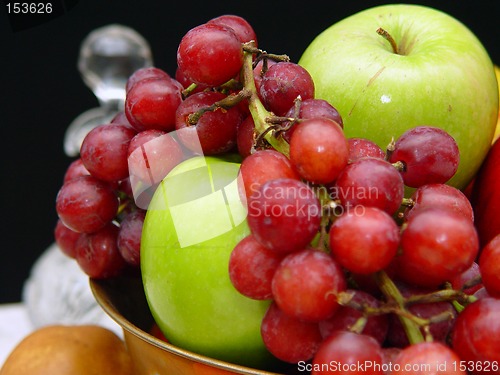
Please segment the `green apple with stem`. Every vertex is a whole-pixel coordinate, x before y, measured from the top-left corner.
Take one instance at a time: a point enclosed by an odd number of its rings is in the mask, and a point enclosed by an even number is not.
[[[429,125],[443,128],[456,139],[460,152],[460,163],[458,171],[448,184],[464,189],[477,171],[490,148],[498,115],[498,92],[493,63],[484,47],[474,34],[463,24],[454,18],[438,10],[418,5],[394,4],[367,9],[338,22],[319,34],[305,50],[299,62],[313,77],[316,89],[316,97],[328,100],[343,116],[345,134],[349,137],[363,137],[371,139],[383,148],[409,128],[420,125]]]
[[[199,156],[184,161],[172,170],[157,188],[149,205],[143,229],[141,248],[141,269],[144,288],[150,309],[157,324],[171,343],[180,347],[209,357],[258,368],[267,366],[274,361],[264,345],[260,333],[260,324],[270,302],[253,300],[242,295],[232,286],[228,273],[228,263],[230,254],[236,244],[250,232],[246,222],[246,206],[240,199],[238,188],[239,163],[227,159]]]

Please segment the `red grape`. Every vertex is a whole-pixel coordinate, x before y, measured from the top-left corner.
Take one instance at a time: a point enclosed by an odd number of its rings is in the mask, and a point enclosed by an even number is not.
[[[141,184],[154,185],[160,182],[168,173],[173,168],[182,161],[184,157],[183,152],[177,141],[169,134],[159,130],[152,129],[138,133],[131,141],[128,150],[128,166],[130,175],[136,184],[135,178],[139,179]]]
[[[72,230],[65,226],[63,222],[59,219],[56,224],[54,231],[54,235],[55,241],[58,246],[62,252],[66,255],[71,258],[75,258],[76,256],[75,246],[77,241],[81,234]]]
[[[247,220],[251,231],[260,243],[270,249],[283,254],[306,248],[317,232],[319,227],[321,216],[321,209],[319,201],[310,187],[298,180],[287,178],[280,178],[264,183],[250,198],[248,204],[248,213]]]
[[[471,295],[484,286],[480,283],[481,278],[481,274],[480,269],[478,263],[473,262],[471,266],[466,270],[460,274],[450,280],[449,280],[451,285],[454,290],[462,290],[467,294]],[[464,289],[468,283],[475,281],[477,282],[475,284]]]
[[[362,158],[346,166],[343,171],[339,175],[334,188],[334,195],[339,198],[343,206],[350,207],[360,205],[376,207],[381,209],[392,215],[399,209],[404,195],[404,186],[403,181],[399,173],[391,164],[384,160],[376,158]]]
[[[470,219],[453,211],[440,208],[426,208],[418,211],[409,219],[401,237],[402,255],[397,258],[399,269],[399,275],[403,280],[415,285],[434,287],[457,276],[471,266],[478,253],[479,243],[477,232]]]
[[[236,76],[239,72],[243,63],[242,44],[234,30],[225,26],[214,23],[206,23],[193,28],[184,35],[178,47],[177,56],[177,62],[179,67],[189,79],[195,83],[205,84],[211,86],[218,86],[223,84]]]
[[[121,180],[129,176],[127,158],[127,154],[130,140],[135,136],[136,132],[129,128],[116,124],[107,124],[96,127],[89,132],[84,139],[81,148],[80,153],[83,164],[90,174],[102,180],[112,182]]]
[[[148,79],[169,79],[170,75],[161,69],[154,67],[144,67],[146,68],[141,68],[135,71],[128,79],[126,85],[126,92],[128,93],[137,82],[142,81]]]
[[[390,162],[394,163],[401,160],[404,164],[404,169],[401,173],[404,181],[407,186],[416,187],[432,183],[445,183],[455,174],[458,168],[459,160],[459,150],[455,140],[445,131],[439,128],[427,126],[420,126],[408,130],[396,140],[393,151],[390,156]]]
[[[329,233],[330,239],[330,248],[333,255],[343,267],[350,271],[360,274],[370,274],[384,269],[391,263],[397,252],[400,238],[399,232],[399,228],[392,217],[384,211],[374,207],[365,207],[361,213],[353,210],[348,211],[334,221]]]
[[[242,43],[253,41],[255,42],[255,47],[257,47],[257,37],[255,32],[250,24],[245,19],[241,17],[236,15],[227,14],[212,19],[207,22],[224,26],[231,28],[234,31],[238,38]]]
[[[474,220],[474,214],[472,206],[466,195],[456,188],[449,185],[441,184],[428,184],[417,188],[411,197],[414,205],[405,211],[405,217],[408,218],[419,209],[423,207],[441,207],[445,209],[450,209],[464,215],[472,221]]]
[[[435,374],[446,375],[466,375],[468,372],[461,370],[461,358],[452,350],[442,343],[436,342],[422,342],[417,344],[411,345],[402,350],[397,356],[393,365],[393,369],[392,374],[417,375]]]
[[[332,316],[338,306],[336,294],[346,289],[346,281],[342,269],[331,256],[321,251],[313,249],[307,249],[287,255],[281,262],[274,275],[272,283],[272,289],[274,300],[282,311],[289,315],[302,320],[319,322]]]
[[[349,152],[349,164],[361,158],[368,157],[372,157],[381,159],[385,159],[385,152],[374,142],[368,139],[362,138],[348,138]]]
[[[296,63],[288,62],[280,62],[269,67],[263,76],[260,86],[259,93],[264,105],[278,116],[284,116],[293,105],[296,98],[300,96],[302,100],[314,98],[314,83],[309,73],[302,67]]]
[[[140,209],[136,209],[126,215],[120,223],[120,227],[117,239],[117,246],[120,253],[126,262],[134,266],[140,266],[140,247],[143,225],[146,211]]]
[[[61,221],[69,228],[77,232],[83,232],[85,233],[94,232],[102,228],[113,220],[117,212],[119,201],[112,188],[106,183],[91,176],[83,176],[70,180],[62,186],[57,195],[56,202],[56,210]]]
[[[99,231],[92,233],[86,233],[81,235],[76,244],[76,261],[83,271],[91,278],[109,278],[117,276],[122,272],[126,265],[125,261],[118,250],[117,239],[119,228],[112,223],[110,223]]]
[[[253,70],[253,72],[254,80],[257,92],[260,98],[260,88],[262,81],[262,79],[265,73],[269,68],[271,66],[278,63],[277,61],[268,58],[264,58],[260,60],[259,60],[255,66]]]
[[[479,259],[479,265],[483,283],[488,293],[492,296],[500,298],[500,233],[490,241],[482,250]]]
[[[231,253],[229,264],[229,276],[232,283],[237,290],[242,294],[253,299],[272,299],[272,290],[271,286],[274,273],[281,261],[282,257],[278,254],[269,250],[263,246],[250,234],[237,244]]]
[[[459,314],[453,327],[451,345],[453,349],[464,363],[468,365],[467,369],[473,374],[482,373],[498,373],[498,367],[500,360],[500,300],[495,298],[486,297],[466,306],[464,310]],[[490,367],[495,364],[497,367]]]
[[[243,119],[243,114],[237,106],[226,109],[219,108],[214,111],[210,111],[203,113],[195,125],[189,123],[189,116],[202,109],[210,106],[226,97],[224,94],[217,92],[200,92],[191,95],[182,102],[177,109],[175,122],[178,136],[180,140],[187,148],[196,153],[202,153],[205,155],[210,155],[223,153],[232,149],[236,143],[237,128]]]
[[[240,173],[242,180],[244,186],[239,188],[244,190],[246,197],[248,198],[260,188],[265,182],[279,178],[290,178],[299,180],[299,177],[293,168],[288,158],[274,149],[269,149],[265,150],[260,150],[245,158],[241,164]]]
[[[264,343],[269,351],[276,357],[284,362],[296,363],[300,361],[307,361],[313,357],[320,345],[322,338],[317,323],[303,321],[289,316],[281,311],[274,301],[270,306],[263,319],[261,326],[261,333]]]
[[[383,375],[383,353],[380,344],[372,337],[342,330],[335,332],[326,339],[322,343],[315,355],[311,365],[312,375],[321,374],[330,374],[337,373],[357,375]]]
[[[358,320],[364,316],[363,312],[352,307],[341,305],[330,318],[319,322],[319,326],[323,339],[327,338],[336,331],[341,330],[349,331]],[[365,325],[360,333],[373,337],[382,345],[386,337],[388,329],[388,316],[384,314],[379,315],[368,315]],[[380,301],[371,295],[360,290],[346,290],[346,293],[352,293],[353,296],[351,301],[361,306],[365,306],[376,309],[380,307]]]
[[[149,129],[159,129],[167,132],[175,130],[175,111],[182,101],[182,85],[173,78],[154,78],[138,81],[127,93],[125,104],[125,113],[130,123],[137,131],[141,131]]]
[[[295,118],[303,120],[315,118],[326,118],[334,121],[343,129],[343,121],[341,116],[334,106],[325,100],[321,99],[310,98],[310,99],[301,100],[298,114],[297,114],[295,105],[289,109],[284,117]],[[287,142],[290,142],[291,137],[296,127],[296,123],[288,130],[284,132],[283,136]],[[283,126],[290,126],[290,122],[285,122]]]
[[[345,136],[340,126],[336,123],[329,119],[323,118],[314,118],[303,121],[296,126],[290,141],[290,159],[294,167],[303,178],[314,183],[325,184],[334,181],[347,164],[348,158],[348,144]]]
[[[240,155],[245,158],[251,154],[255,144],[256,133],[255,128],[255,124],[252,116],[249,115],[240,123],[237,129],[237,148]]]
[[[90,173],[85,167],[81,158],[78,158],[73,161],[68,167],[66,171],[64,176],[63,183],[65,183],[70,180],[81,176],[90,175]]]
[[[190,88],[190,94],[203,91],[211,87],[205,84],[195,83],[190,79],[190,78],[186,76],[185,72],[179,67],[177,67],[175,75],[175,79],[182,85],[185,90],[193,84],[197,86],[193,88]]]

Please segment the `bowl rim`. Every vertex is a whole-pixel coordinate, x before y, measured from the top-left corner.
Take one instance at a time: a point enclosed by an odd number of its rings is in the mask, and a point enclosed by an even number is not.
[[[152,345],[175,355],[207,365],[221,369],[241,374],[264,375],[283,375],[283,374],[256,369],[212,358],[186,350],[164,341],[143,330],[131,322],[120,313],[108,295],[103,284],[104,280],[89,278],[89,282],[90,288],[97,302],[106,313],[124,330],[138,338]]]

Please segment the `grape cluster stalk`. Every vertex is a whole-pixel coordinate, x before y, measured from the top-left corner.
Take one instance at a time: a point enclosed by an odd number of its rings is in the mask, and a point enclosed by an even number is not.
[[[373,363],[366,373],[411,373],[405,365],[423,363],[448,364],[447,374],[500,373],[500,236],[480,250],[472,206],[464,193],[445,183],[456,173],[461,156],[455,140],[442,129],[424,124],[408,130],[384,148],[365,138],[346,138],[341,114],[329,103],[315,97],[314,82],[307,71],[284,55],[268,53],[258,47],[256,34],[249,23],[239,16],[222,15],[188,31],[178,45],[177,68],[174,77],[157,67],[139,69],[127,80],[125,110],[108,123],[91,130],[83,142],[79,157],[70,163],[55,202],[59,218],[53,235],[62,251],[74,259],[90,278],[111,278],[139,270],[141,234],[151,193],[173,168],[191,156],[238,154],[241,161],[241,198],[248,204],[247,220],[251,233],[233,248],[227,270],[234,287],[248,298],[273,301],[261,324],[261,335],[268,350],[281,361],[306,366],[312,374],[349,371],[324,365],[330,363]],[[405,197],[405,186],[415,188],[412,196]]]

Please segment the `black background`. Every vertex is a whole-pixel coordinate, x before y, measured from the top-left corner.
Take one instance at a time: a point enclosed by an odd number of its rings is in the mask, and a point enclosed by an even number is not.
[[[260,47],[270,52],[288,54],[293,61],[298,61],[302,52],[317,34],[335,22],[365,8],[386,3],[381,1],[318,1],[298,2],[274,0],[262,1],[188,1],[80,0],[65,14],[40,25],[20,31],[14,31],[9,23],[4,2],[0,11],[0,118],[1,172],[0,303],[20,301],[23,281],[28,277],[32,264],[53,241],[53,229],[57,219],[55,211],[55,198],[66,168],[71,161],[63,152],[62,140],[67,126],[79,114],[98,105],[97,100],[81,80],[76,65],[80,44],[92,29],[113,23],[118,23],[134,28],[150,42],[156,65],[171,74],[175,72],[176,49],[181,37],[191,28],[221,14],[237,14],[246,18],[253,26],[258,36]],[[499,25],[500,4],[497,0],[483,1],[435,1],[415,1],[445,11],[466,24],[482,41],[494,62],[500,63]]]

